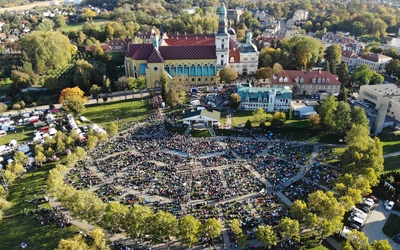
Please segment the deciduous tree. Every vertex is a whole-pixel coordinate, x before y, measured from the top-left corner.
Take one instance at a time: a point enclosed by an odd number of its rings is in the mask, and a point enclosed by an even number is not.
[[[278,238],[275,232],[271,226],[269,225],[264,226],[260,225],[261,226],[258,226],[256,233],[256,238],[262,243],[263,243],[266,249],[270,249],[275,246],[276,246],[278,242]]]
[[[186,245],[191,248],[198,240],[199,237],[201,232],[201,223],[197,221],[194,217],[190,215],[186,215],[186,216],[180,219],[179,218],[178,226],[178,230],[179,230],[178,234],[178,238],[181,243]]]
[[[224,67],[224,68],[220,70],[219,75],[221,82],[232,83],[230,82],[238,78],[238,74],[236,70],[234,68],[230,67]]]

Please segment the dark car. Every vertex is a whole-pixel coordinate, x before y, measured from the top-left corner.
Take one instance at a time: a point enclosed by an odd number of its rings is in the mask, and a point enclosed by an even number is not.
[[[356,207],[362,211],[366,213],[369,213],[370,212],[370,208],[367,206],[361,203],[359,204],[357,204]]]
[[[392,239],[395,241],[395,242],[400,244],[400,234],[396,236]]]
[[[379,199],[372,195],[368,195],[367,197],[366,195],[366,198],[370,198],[371,199],[376,203],[380,202],[379,201]]]
[[[346,227],[347,226],[356,230],[360,230],[360,226],[356,224],[352,223],[348,222],[350,223],[346,223]]]

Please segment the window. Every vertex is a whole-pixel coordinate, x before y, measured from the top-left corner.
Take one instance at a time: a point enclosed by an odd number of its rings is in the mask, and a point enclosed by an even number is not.
[[[201,81],[201,78],[198,78],[198,81]]]
[[[195,81],[195,78],[192,78],[192,81]]]
[[[158,69],[158,67],[154,67],[154,71],[157,71]]]

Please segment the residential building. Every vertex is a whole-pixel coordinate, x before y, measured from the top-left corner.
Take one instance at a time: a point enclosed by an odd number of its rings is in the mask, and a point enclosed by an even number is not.
[[[376,54],[370,53],[372,54],[365,54],[358,58],[355,66],[368,65],[370,68],[371,69],[379,73],[385,72],[385,68],[386,66],[392,59],[391,57],[380,54]]]
[[[241,97],[241,103],[239,109],[242,110],[254,110],[258,108],[263,108],[266,112],[283,111],[289,111],[292,98],[292,92],[289,87],[285,86],[269,87],[252,87],[250,83],[248,86],[239,85],[237,90],[237,94]]]
[[[399,122],[400,122],[400,88],[395,84],[383,84],[379,85],[361,85],[359,93],[359,98],[370,102],[374,105],[376,110],[380,109],[382,104],[386,101],[388,102],[387,111],[387,116],[392,118]]]
[[[357,53],[351,50],[345,50],[341,52],[343,53],[342,54],[341,61],[346,64],[347,64],[348,67],[355,67],[357,65],[358,55]]]
[[[296,85],[298,89],[297,94],[308,95],[317,94],[325,92],[330,93],[339,93],[341,84],[339,81],[337,76],[328,71],[296,70],[285,70],[273,75],[272,82],[273,86],[289,86],[293,91],[293,87]]]
[[[362,53],[362,51],[364,47],[364,45],[360,43],[352,36],[347,36],[339,34],[335,34],[331,32],[328,32],[321,38],[322,42],[330,44],[337,44],[341,46],[343,52],[344,51],[353,51],[358,54]]]
[[[218,82],[218,71],[225,67],[233,67],[239,74],[243,76],[254,73],[258,67],[258,57],[259,53],[256,46],[252,42],[252,36],[250,32],[246,32],[246,43],[239,43],[236,39],[236,35],[233,29],[228,27],[226,7],[223,4],[219,10],[219,15],[218,30],[216,34],[162,34],[160,38],[154,33],[150,35],[145,33],[142,39],[152,39],[152,43],[135,44],[129,43],[125,54],[125,72],[127,76],[132,76],[136,78],[142,76],[146,78],[148,88],[160,87],[159,82],[161,75],[165,72],[170,78],[178,77],[180,81],[185,82],[192,86],[201,85],[214,84]]]
[[[244,13],[244,9],[241,7],[237,7],[234,9],[228,9],[227,12],[227,17],[229,20],[233,20],[236,24],[240,19],[241,15]]]

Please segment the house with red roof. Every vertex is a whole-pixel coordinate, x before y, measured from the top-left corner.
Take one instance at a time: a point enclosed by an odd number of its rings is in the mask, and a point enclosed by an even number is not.
[[[293,88],[296,84],[298,87],[298,94],[307,95],[317,94],[322,93],[339,93],[341,84],[338,79],[338,76],[334,75],[328,71],[320,71],[292,70],[284,70],[280,72],[273,75],[272,82],[273,86],[289,86],[293,91]]]
[[[228,25],[227,18],[227,10],[224,3],[219,10],[219,20],[217,33],[213,34],[162,34],[160,38],[156,33],[150,34],[142,34],[144,43],[139,44],[129,43],[125,53],[125,70],[126,76],[131,76],[137,78],[142,76],[146,78],[147,88],[155,88],[160,87],[159,80],[163,73],[167,74],[169,78],[178,77],[179,81],[185,82],[193,86],[215,84],[218,82],[218,71],[225,67],[232,67],[241,75],[253,74],[257,70],[258,64],[258,51],[256,47],[252,42],[252,36],[249,31],[246,35],[246,43],[237,43],[235,31]],[[153,39],[151,43],[144,42],[149,38]]]
[[[370,53],[369,54],[365,54],[358,58],[355,66],[367,65],[373,70],[379,73],[385,72],[385,69],[386,65],[393,59],[390,57],[382,54]]]

